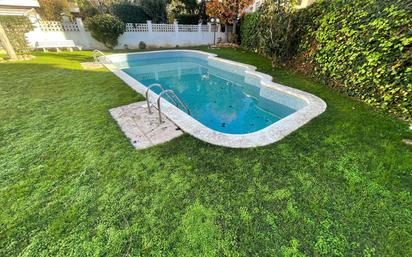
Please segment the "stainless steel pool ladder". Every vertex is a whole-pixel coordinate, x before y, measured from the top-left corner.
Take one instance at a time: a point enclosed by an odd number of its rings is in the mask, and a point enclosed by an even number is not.
[[[160,100],[163,94],[168,94],[170,98],[171,95],[172,96],[176,99],[177,99],[181,106],[183,106],[183,107],[190,116],[190,111],[186,104],[177,96],[173,90],[167,89],[169,90],[165,90],[160,93],[157,99],[158,110],[159,114],[159,122],[162,123],[161,110],[160,104]]]
[[[157,103],[159,115],[159,122],[162,123],[160,100],[163,95],[167,95],[174,103],[178,108],[179,103],[184,108],[189,115],[190,115],[190,111],[186,104],[178,97],[174,91],[169,89],[165,90],[160,84],[156,83],[148,86],[145,93],[146,99],[147,101],[148,111],[151,115],[151,110],[149,98],[149,92],[151,88],[157,87],[161,89],[161,91],[157,99]]]
[[[147,103],[148,111],[150,114],[152,113],[151,110],[149,98],[149,93],[150,89],[155,88],[153,87],[157,87],[161,89],[161,93],[162,92],[166,90],[160,85],[162,84],[154,83],[156,84],[152,84],[147,87],[145,94],[146,99]],[[174,102],[177,107],[178,104],[174,98],[170,97]]]

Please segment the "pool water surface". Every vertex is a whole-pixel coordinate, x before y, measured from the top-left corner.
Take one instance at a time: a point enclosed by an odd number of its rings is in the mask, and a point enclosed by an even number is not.
[[[238,74],[225,73],[214,67],[209,66],[207,62],[200,59],[187,58],[160,58],[132,61],[128,63],[129,67],[122,70],[146,86],[156,83],[161,84],[164,89],[172,89],[183,101],[189,107],[191,116],[206,126],[213,129],[224,133],[239,134],[254,132],[270,125],[296,111],[295,109],[279,103],[269,101],[259,96],[259,87],[244,82],[244,78]],[[155,87],[152,90],[159,94],[162,89]],[[183,110],[183,106],[178,106]]]

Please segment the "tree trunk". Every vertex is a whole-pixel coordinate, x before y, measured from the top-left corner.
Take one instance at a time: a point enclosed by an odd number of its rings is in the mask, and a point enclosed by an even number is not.
[[[0,40],[4,49],[5,49],[8,55],[11,60],[16,60],[18,59],[16,53],[7,36],[4,29],[3,28],[1,24],[0,25]]]

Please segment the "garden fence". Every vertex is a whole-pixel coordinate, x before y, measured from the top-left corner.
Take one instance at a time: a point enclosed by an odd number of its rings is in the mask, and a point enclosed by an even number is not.
[[[115,49],[126,49],[124,48],[134,49],[138,48],[140,42],[144,42],[148,47],[167,47],[186,46],[207,45],[216,42],[227,42],[228,33],[222,32],[221,25],[207,24],[179,24],[176,21],[172,24],[158,24],[148,21],[145,23],[126,23],[125,28],[125,33],[119,37],[119,42]],[[33,21],[35,29],[26,35],[31,46],[34,46],[37,41],[48,41],[73,40],[77,45],[81,46],[85,49],[105,49],[104,45],[93,39],[80,18],[76,18],[74,22],[66,21],[61,22],[57,21]],[[226,27],[224,31],[231,31],[230,27]]]

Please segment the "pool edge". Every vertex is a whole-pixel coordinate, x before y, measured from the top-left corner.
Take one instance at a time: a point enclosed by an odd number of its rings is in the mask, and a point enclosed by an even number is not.
[[[251,133],[243,134],[229,134],[216,131],[207,127],[172,104],[162,98],[160,101],[162,112],[166,116],[185,132],[203,141],[216,145],[234,148],[247,148],[268,145],[277,142],[321,114],[326,110],[327,105],[323,100],[316,96],[301,90],[286,86],[280,84],[272,81],[272,76],[256,71],[256,67],[251,65],[241,63],[221,58],[214,54],[196,50],[159,50],[144,52],[115,54],[100,58],[99,60],[106,60],[102,64],[137,92],[144,95],[146,87],[138,81],[127,74],[110,62],[109,56],[146,54],[164,52],[189,52],[201,54],[218,61],[229,63],[244,68],[246,73],[259,77],[260,81],[260,87],[266,87],[286,93],[302,99],[307,102],[307,106],[284,118],[260,130]],[[149,99],[157,99],[158,95],[150,90]]]

